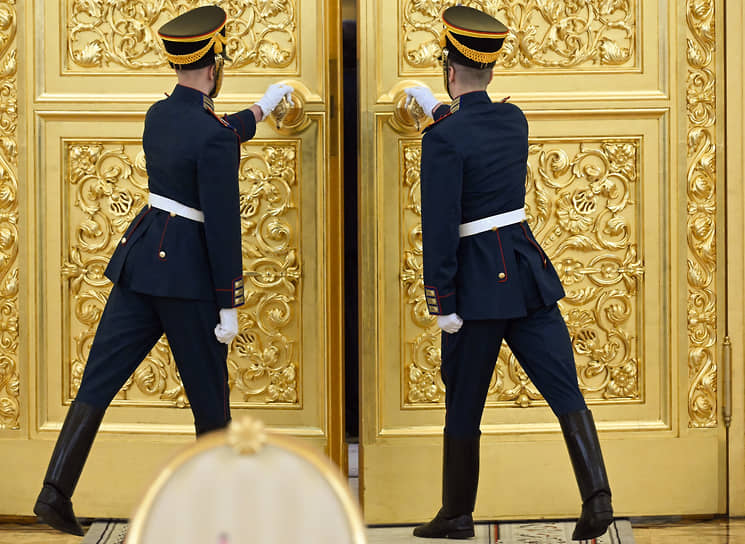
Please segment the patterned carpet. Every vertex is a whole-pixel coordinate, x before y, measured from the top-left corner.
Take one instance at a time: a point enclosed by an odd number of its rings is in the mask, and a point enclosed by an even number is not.
[[[92,524],[80,544],[123,544],[126,536],[128,523],[119,520],[108,520],[104,521],[97,521]]]
[[[568,522],[545,521],[531,522],[519,522],[478,525],[477,538],[468,541],[478,543],[487,542],[491,544],[635,544],[630,522],[626,520],[617,520],[607,533],[596,539],[589,541],[572,541],[571,536],[574,526],[574,521]],[[107,521],[97,521],[93,523],[80,544],[123,544],[126,536],[127,523],[120,520],[111,520]],[[399,527],[395,528],[378,528],[368,529],[370,542],[411,542],[424,544],[429,541],[411,536],[411,527]],[[385,536],[385,531],[391,531],[397,533]],[[406,535],[402,541],[399,531]],[[487,530],[493,537],[489,538]]]
[[[528,522],[502,523],[495,525],[494,541],[498,544],[611,544],[634,544],[631,525],[628,520],[616,520],[606,533],[597,539],[582,541],[572,541],[571,537],[575,522],[548,521]]]

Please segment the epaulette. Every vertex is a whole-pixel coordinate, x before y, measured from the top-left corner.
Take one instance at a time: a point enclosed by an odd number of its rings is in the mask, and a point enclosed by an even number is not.
[[[225,118],[225,116],[221,117],[213,111],[212,110],[212,115],[224,126],[228,128],[237,134],[238,134],[236,128],[231,125]]]
[[[214,110],[214,103],[210,97],[203,95],[203,105],[204,109],[208,112],[224,126],[230,129],[237,134],[238,134],[237,130],[224,118],[226,117],[220,117]]]
[[[430,129],[435,125],[440,122],[444,119],[450,116],[459,111],[460,103],[460,97],[456,97],[451,103],[449,107],[449,112],[436,120],[428,126],[422,131],[422,134],[426,133]]]
[[[422,130],[422,134],[424,134],[430,130],[439,123],[443,120],[451,116],[453,112],[451,112],[444,115],[430,124]]]

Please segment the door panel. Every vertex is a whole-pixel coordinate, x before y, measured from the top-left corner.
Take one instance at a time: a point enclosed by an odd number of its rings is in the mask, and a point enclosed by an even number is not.
[[[525,111],[530,127],[526,206],[531,227],[556,266],[568,295],[559,303],[571,334],[580,384],[600,429],[617,512],[622,515],[723,512],[726,507],[725,428],[719,416],[717,347],[721,333],[717,240],[717,185],[715,143],[723,131],[714,106],[721,60],[714,52],[717,38],[712,29],[719,3],[669,5],[649,0],[610,3],[592,0],[541,3],[525,0],[518,2],[466,2],[496,15],[511,28],[489,89],[493,100],[507,96]],[[375,330],[362,347],[362,493],[368,522],[379,523],[418,521],[431,516],[439,507],[444,389],[439,373],[441,335],[427,311],[422,287],[419,176],[421,146],[416,109],[404,107],[403,87],[424,82],[445,102],[438,57],[439,12],[455,2],[424,3],[408,0],[361,3],[362,204],[362,330]],[[498,359],[482,423],[482,469],[476,514],[480,519],[577,516],[579,497],[557,421],[505,345]]]
[[[18,268],[23,291],[18,299],[27,365],[14,367],[21,394],[13,398],[16,425],[6,424],[0,463],[24,468],[6,479],[0,505],[2,514],[29,514],[59,428],[77,391],[96,327],[111,286],[102,273],[118,239],[147,199],[147,179],[141,141],[144,117],[149,105],[171,91],[177,81],[162,54],[156,28],[175,15],[207,2],[29,2],[16,9],[26,61],[18,78],[32,91],[23,96],[19,107],[25,126],[21,163],[27,182],[16,203],[26,221],[16,246],[27,257]],[[254,104],[271,82],[286,81],[295,87],[293,107],[259,125],[255,138],[241,146],[240,179],[246,304],[239,309],[239,335],[231,345],[228,363],[233,418],[249,411],[275,430],[301,437],[343,462],[341,335],[341,255],[338,120],[331,110],[339,79],[334,61],[338,56],[338,10],[332,2],[296,0],[259,4],[235,0],[218,2],[228,13],[228,53],[233,59],[216,105],[218,112],[234,112]],[[78,515],[126,517],[155,472],[179,446],[193,439],[193,418],[167,342],[163,337],[116,397],[105,418],[75,498]],[[117,497],[101,489],[113,484]]]

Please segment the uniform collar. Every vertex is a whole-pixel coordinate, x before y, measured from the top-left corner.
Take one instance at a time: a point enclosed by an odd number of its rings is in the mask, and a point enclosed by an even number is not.
[[[173,98],[177,100],[200,106],[211,111],[214,111],[214,104],[211,98],[200,91],[183,85],[177,84],[171,96]]]
[[[460,109],[466,109],[475,105],[479,104],[492,103],[486,91],[474,91],[472,92],[466,93],[459,96],[454,99],[450,107],[451,113],[455,113]]]

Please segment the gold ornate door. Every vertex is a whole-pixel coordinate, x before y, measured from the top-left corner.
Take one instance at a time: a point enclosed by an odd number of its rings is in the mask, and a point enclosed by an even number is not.
[[[0,466],[6,467],[0,499],[1,514],[30,514],[57,433],[77,389],[97,323],[111,286],[102,274],[117,238],[146,200],[147,184],[141,142],[144,115],[149,105],[171,91],[176,81],[161,51],[156,31],[164,21],[205,1],[33,1],[17,3],[13,0],[0,3],[0,22],[2,65],[2,228],[2,362],[0,366]],[[249,411],[275,430],[304,438],[339,462],[343,460],[341,331],[341,248],[338,116],[331,110],[338,87],[338,5],[330,0],[281,0],[270,2],[228,0],[216,2],[228,12],[228,54],[233,58],[216,108],[220,112],[238,111],[253,104],[271,82],[286,81],[295,86],[295,105],[278,125],[273,120],[259,124],[256,137],[242,146],[240,177],[246,303],[239,311],[240,332],[231,347],[228,360],[233,416]],[[74,498],[78,516],[127,516],[151,478],[177,448],[193,439],[192,417],[166,341],[162,339],[119,393],[106,416]]]
[[[559,303],[572,337],[581,387],[598,423],[618,515],[641,515],[717,513],[726,511],[726,444],[721,391],[723,369],[718,360],[723,332],[723,255],[720,251],[721,200],[722,84],[722,3],[717,0],[662,2],[655,0],[503,0],[462,2],[494,14],[511,28],[489,89],[493,100],[507,96],[525,111],[531,127],[526,204],[531,226],[557,268],[568,295]],[[362,428],[361,491],[368,523],[408,522],[428,519],[439,507],[444,387],[439,375],[440,336],[434,320],[428,316],[422,287],[419,177],[421,139],[411,113],[403,106],[403,87],[425,82],[445,101],[438,58],[439,13],[454,1],[364,0],[360,2],[361,144],[361,331],[376,331],[362,336],[361,385]],[[481,482],[476,510],[477,518],[576,517],[580,501],[557,421],[506,347],[500,355],[482,422]]]

